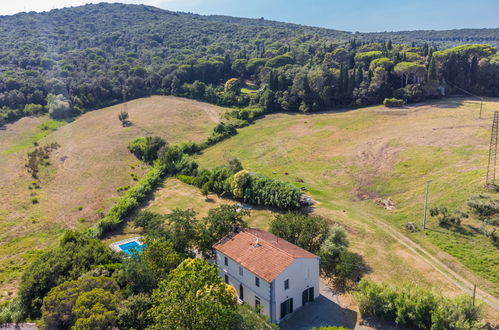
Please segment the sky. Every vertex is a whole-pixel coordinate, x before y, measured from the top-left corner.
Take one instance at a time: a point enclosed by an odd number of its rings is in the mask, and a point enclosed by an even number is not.
[[[175,11],[191,12],[201,14],[216,14],[243,17],[256,18],[263,17],[267,19],[355,32],[374,32],[431,29],[438,30],[462,28],[499,28],[499,0],[120,0],[124,3],[140,3]],[[103,0],[0,0],[0,15],[8,15],[24,11],[45,11],[58,8],[101,2]]]

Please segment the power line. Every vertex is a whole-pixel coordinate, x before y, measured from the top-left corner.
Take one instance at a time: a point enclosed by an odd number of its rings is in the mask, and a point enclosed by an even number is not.
[[[480,96],[474,94],[458,86],[453,84],[446,80],[444,80],[446,83],[459,90],[467,94],[479,99],[481,101],[480,108],[479,119],[483,118],[482,117],[482,113],[483,105],[484,98]]]

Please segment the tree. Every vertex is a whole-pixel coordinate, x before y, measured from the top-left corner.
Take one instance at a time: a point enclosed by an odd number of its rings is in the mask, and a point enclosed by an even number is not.
[[[319,254],[321,258],[321,269],[329,276],[330,276],[336,273],[336,268],[340,261],[340,257],[348,247],[349,243],[347,237],[346,232],[343,227],[335,224],[331,229],[329,236],[323,241],[320,247]]]
[[[225,87],[224,88],[225,92],[232,92],[236,94],[238,94],[240,93],[241,85],[240,80],[237,78],[231,78],[225,83]]]
[[[73,329],[89,330],[97,329],[108,330],[114,329],[117,320],[117,313],[118,299],[116,294],[101,288],[95,288],[90,291],[82,293],[77,299],[73,310],[76,320]]]
[[[150,329],[221,329],[231,329],[237,321],[237,300],[235,291],[232,287],[225,284],[217,274],[217,268],[202,259],[186,259],[174,270],[170,274],[167,280],[161,281],[158,288],[152,294],[153,307],[148,311],[153,321]]]
[[[128,119],[129,117],[129,116],[128,112],[122,110],[122,111],[119,112],[118,118],[122,124],[123,127],[129,126],[130,123]]]
[[[47,97],[47,106],[50,116],[57,119],[67,118],[71,116],[71,108],[69,103],[63,95],[59,94],[57,95],[49,94]]]
[[[245,210],[240,210],[237,205],[228,205],[224,204],[217,208],[210,209],[208,216],[203,219],[199,231],[199,248],[205,256],[211,256],[213,253],[212,247],[215,243],[226,235],[235,227],[245,227],[246,223],[243,218],[250,213]]]
[[[174,209],[170,214],[166,216],[167,238],[173,243],[173,247],[178,253],[187,255],[192,253],[197,237],[197,223],[195,219],[196,212],[191,209],[182,210],[180,209]]]
[[[114,324],[117,302],[117,295],[119,291],[119,287],[113,279],[106,277],[95,277],[89,276],[76,280],[64,282],[51,290],[43,300],[42,313],[42,323],[44,329],[68,329],[80,321],[80,325],[75,328],[82,329],[93,329],[83,325],[87,324],[108,324],[112,326]],[[106,315],[104,319],[101,319],[101,315]],[[108,327],[96,327],[100,329]]]
[[[40,316],[40,309],[42,304],[42,300],[52,288],[68,280],[74,280],[96,266],[110,264],[118,260],[115,254],[99,240],[91,238],[82,233],[69,231],[65,233],[58,246],[42,255],[28,267],[22,277],[19,294],[22,313],[24,317],[36,318]]]
[[[127,300],[122,301],[118,309],[117,321],[117,325],[119,329],[124,330],[136,330],[145,329],[151,324],[152,320],[147,311],[152,307],[152,303],[151,299],[149,295],[143,294],[138,294],[129,297]]]
[[[328,223],[326,219],[320,216],[308,216],[301,213],[292,212],[280,215],[276,215],[270,224],[270,232],[313,253],[318,253],[321,246],[329,235]]]
[[[423,78],[426,76],[426,69],[424,65],[412,62],[400,62],[395,66],[394,70],[397,75],[401,77],[401,87],[403,87],[411,81],[414,83],[421,83]]]
[[[209,182],[206,182],[201,188],[201,192],[207,201],[208,198],[209,192]]]
[[[231,191],[235,198],[243,198],[244,196],[244,190],[249,182],[249,172],[245,170],[241,170],[235,174],[232,178],[231,183]]]
[[[179,254],[175,251],[172,243],[168,241],[164,241],[156,239],[149,239],[146,241],[147,247],[142,251],[141,258],[150,270],[157,281],[158,281],[164,278],[174,269],[179,265],[182,259]]]
[[[161,237],[166,235],[165,230],[163,226],[166,216],[149,211],[140,211],[133,219],[133,227],[141,227],[149,236],[156,237]]]
[[[139,256],[135,255],[122,261],[121,267],[112,275],[120,286],[124,295],[128,296],[142,293],[146,293],[150,294],[157,284],[157,281],[152,270]]]

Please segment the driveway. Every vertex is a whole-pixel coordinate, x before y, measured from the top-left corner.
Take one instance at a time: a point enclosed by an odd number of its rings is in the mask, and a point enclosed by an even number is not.
[[[372,329],[367,327],[357,326],[357,312],[353,310],[342,308],[337,302],[336,298],[330,289],[320,280],[320,295],[317,299],[296,311],[291,317],[280,324],[281,330],[307,330],[315,327],[342,326],[348,329]]]

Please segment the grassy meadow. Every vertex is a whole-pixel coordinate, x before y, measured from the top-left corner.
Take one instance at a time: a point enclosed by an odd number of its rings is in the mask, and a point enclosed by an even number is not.
[[[0,301],[13,296],[23,270],[38,255],[47,248],[55,244],[64,230],[85,228],[91,225],[113,205],[115,198],[120,195],[116,188],[135,184],[132,175],[140,178],[148,168],[127,151],[128,141],[138,136],[157,135],[172,143],[190,140],[203,141],[208,137],[225,109],[200,102],[172,97],[155,96],[128,102],[127,109],[133,126],[123,128],[118,119],[118,114],[123,108],[122,104],[86,113],[70,123],[54,121],[45,116],[21,119],[0,131]],[[34,141],[41,146],[51,142],[58,142],[61,147],[51,153],[48,166],[42,167],[40,173],[40,189],[32,188],[33,179],[24,166],[28,152],[35,148]]]
[[[464,99],[449,99],[432,103],[407,107],[403,109],[390,109],[380,106],[350,111],[312,114],[274,114],[257,121],[255,125],[242,129],[238,135],[207,150],[197,159],[202,167],[211,167],[222,164],[232,157],[238,157],[247,169],[304,186],[317,203],[315,212],[326,215],[335,221],[345,225],[350,234],[353,249],[363,255],[371,269],[369,276],[377,280],[408,281],[429,285],[452,294],[456,290],[426,263],[416,259],[375,225],[373,220],[384,221],[420,244],[456,271],[495,295],[499,295],[499,250],[488,238],[477,232],[479,222],[471,217],[464,221],[461,230],[441,228],[435,218],[429,217],[427,231],[410,233],[403,228],[409,221],[421,226],[426,181],[432,180],[430,187],[430,207],[443,205],[450,209],[459,208],[466,211],[466,202],[471,195],[486,192],[497,198],[497,194],[483,190],[486,169],[490,127],[494,110],[499,110],[498,100],[485,102],[483,119],[478,118],[480,102]],[[396,210],[385,210],[373,201],[378,198],[390,198],[396,202]]]

